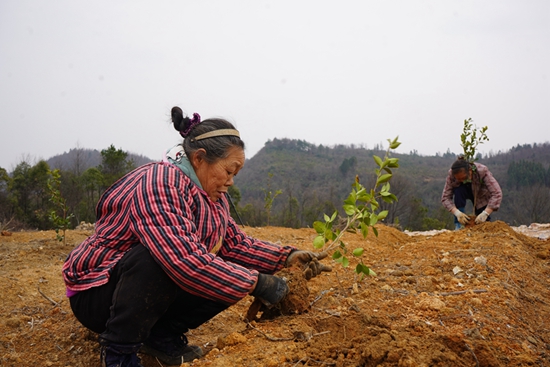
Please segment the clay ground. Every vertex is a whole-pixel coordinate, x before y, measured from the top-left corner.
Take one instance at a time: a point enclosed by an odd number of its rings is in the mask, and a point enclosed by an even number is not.
[[[199,328],[188,333],[189,342],[205,347],[208,351],[205,357],[186,366],[501,366],[550,366],[550,240],[522,235],[501,221],[462,230],[411,236],[390,227],[378,226],[379,237],[348,234],[343,238],[350,249],[361,246],[366,250],[362,260],[378,274],[360,281],[353,271],[355,262],[345,269],[336,264],[332,273],[326,273],[308,282],[309,293],[306,297],[307,312],[247,324],[244,317],[253,299],[248,297]],[[73,317],[64,290],[60,270],[67,253],[91,232],[74,230],[67,233],[67,246],[55,240],[55,232],[19,232],[0,237],[0,366],[99,366],[97,336],[84,329]],[[313,229],[263,228],[244,227],[246,233],[259,238],[312,250]],[[143,355],[142,362],[145,367],[162,366],[159,361]]]

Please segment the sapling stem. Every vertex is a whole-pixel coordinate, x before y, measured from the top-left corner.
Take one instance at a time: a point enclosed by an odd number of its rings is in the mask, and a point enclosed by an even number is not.
[[[355,181],[352,185],[352,191],[344,202],[343,208],[347,216],[345,227],[341,230],[333,230],[333,224],[338,214],[336,211],[331,217],[324,215],[324,222],[316,221],[313,225],[318,235],[314,240],[314,247],[326,252],[333,251],[333,259],[345,267],[349,265],[348,259],[336,248],[340,247],[345,254],[346,246],[342,240],[345,231],[360,229],[365,239],[370,227],[376,236],[379,235],[374,225],[387,216],[388,210],[379,211],[380,206],[377,200],[382,200],[388,203],[392,203],[398,200],[396,196],[390,192],[390,180],[393,174],[392,169],[399,167],[398,159],[390,157],[391,150],[395,149],[401,144],[396,136],[394,140],[388,139],[389,145],[383,160],[374,154],[373,158],[378,167],[375,170],[376,180],[372,189],[368,190],[360,183],[359,176],[355,176]],[[360,261],[356,268],[356,272],[371,275],[376,274]],[[361,258],[364,248],[358,248],[352,251],[354,257]]]

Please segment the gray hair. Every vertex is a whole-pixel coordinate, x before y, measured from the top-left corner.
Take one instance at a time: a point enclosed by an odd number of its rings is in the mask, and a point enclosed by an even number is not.
[[[183,143],[183,148],[187,156],[191,158],[200,148],[206,151],[204,158],[210,164],[214,163],[219,160],[227,157],[231,148],[236,147],[244,150],[245,146],[244,142],[237,136],[227,135],[219,136],[198,140],[194,139],[198,136],[212,131],[224,129],[235,129],[234,125],[224,119],[218,118],[207,119],[199,123],[195,123],[195,115],[193,120],[188,117],[183,115],[182,109],[176,106],[172,108],[171,114],[174,127],[177,131],[181,132],[186,131]],[[192,123],[196,126],[191,126],[190,131],[187,131]]]

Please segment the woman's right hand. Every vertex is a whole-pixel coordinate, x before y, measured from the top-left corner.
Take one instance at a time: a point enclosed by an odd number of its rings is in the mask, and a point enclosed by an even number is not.
[[[276,276],[265,274],[259,273],[254,289],[251,294],[259,299],[262,303],[268,307],[278,303],[287,295],[289,291],[289,287],[284,279]]]
[[[453,213],[457,219],[462,225],[466,225],[470,219],[466,214],[462,212],[458,209],[454,209]]]

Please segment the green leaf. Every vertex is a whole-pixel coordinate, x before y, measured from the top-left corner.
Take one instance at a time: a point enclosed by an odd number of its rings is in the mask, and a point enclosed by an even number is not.
[[[364,274],[368,276],[376,276],[377,274],[371,269],[367,266],[361,263],[357,265],[355,270],[357,274]]]
[[[362,248],[357,248],[352,251],[354,252],[352,252],[355,257],[360,257],[364,253],[364,249]]]
[[[378,221],[378,216],[374,213],[373,212],[370,216],[370,219],[369,226],[373,227]]]
[[[379,207],[379,205],[377,201],[376,200],[372,200],[370,203],[371,207],[371,211],[373,212],[377,210]]]
[[[343,256],[340,251],[337,250],[333,253],[332,258],[334,260],[341,258]]]
[[[375,272],[367,266],[365,265],[363,265],[363,273],[370,276],[377,276],[376,272]]]
[[[398,161],[400,160],[397,158],[389,158],[388,161],[388,167],[394,168],[398,168],[399,166]]]
[[[359,196],[357,197],[357,201],[363,202],[365,203],[371,200],[371,195],[365,192],[364,192]]]
[[[373,233],[374,233],[377,238],[378,236],[378,232],[376,228],[374,227],[372,227]]]
[[[345,268],[349,266],[349,261],[347,257],[343,256],[342,259],[342,266]]]
[[[336,219],[338,213],[339,212],[335,211],[330,219],[330,222],[334,222],[335,218]]]
[[[363,222],[362,221],[360,225],[361,231],[361,232],[364,238],[366,238],[368,234],[368,227],[369,229],[368,225]]]
[[[398,137],[400,136],[398,136],[392,141],[388,140],[388,141],[390,144],[390,149],[395,149],[400,146],[401,143],[398,141]]]
[[[375,155],[373,155],[374,160],[379,167],[382,167],[383,161],[382,163],[382,159],[379,156]]]
[[[325,232],[326,228],[326,227],[325,223],[319,221],[315,221],[313,224],[313,227],[318,234],[321,234]]]
[[[336,237],[334,233],[335,232],[333,232],[329,229],[327,229],[324,234],[324,237],[328,239],[328,240],[332,240]]]
[[[344,204],[351,205],[355,205],[356,201],[355,196],[351,197],[351,195],[347,197],[345,201],[344,199]]]
[[[324,214],[324,218],[325,222],[330,222],[331,220],[329,219],[331,218],[327,216],[329,215]]]
[[[378,185],[382,183],[386,182],[390,180],[392,176],[392,174],[383,174],[385,175],[381,175],[377,180],[376,185]]]
[[[357,207],[355,206],[357,205],[351,205],[347,204],[349,205],[344,205],[343,208],[345,212],[348,216],[350,216],[354,215]]]
[[[381,220],[387,217],[388,213],[388,212],[389,211],[385,210],[378,213],[378,220]]]
[[[390,194],[388,195],[383,195],[382,198],[385,202],[390,203],[392,203],[399,200],[397,198],[394,194]]]
[[[319,235],[320,236],[316,236],[313,242],[313,246],[318,249],[322,248],[325,244],[326,243],[324,237]]]
[[[398,148],[401,144],[400,142],[392,142],[394,143],[390,144],[390,149],[394,149]]]

